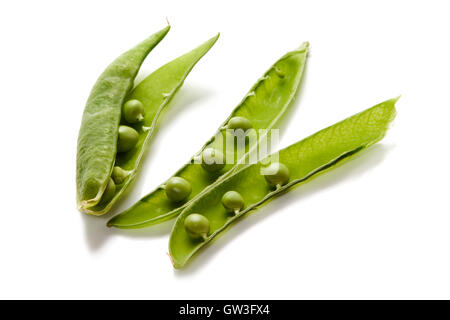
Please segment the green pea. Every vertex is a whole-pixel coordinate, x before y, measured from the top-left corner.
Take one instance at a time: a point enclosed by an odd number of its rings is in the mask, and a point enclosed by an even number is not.
[[[194,213],[186,217],[184,221],[184,226],[189,236],[195,239],[206,239],[208,234],[210,230],[210,224],[208,219],[204,216],[200,214]]]
[[[188,197],[192,190],[192,188],[189,182],[183,178],[179,177],[171,177],[167,182],[165,186],[165,190],[167,197],[171,200],[175,202],[178,202],[184,200]]]
[[[116,184],[121,184],[124,182],[128,175],[128,173],[127,171],[122,169],[121,167],[116,166],[113,168],[112,177],[112,178]]]
[[[210,148],[206,148],[202,153],[202,164],[203,169],[209,172],[215,172],[219,171],[224,168],[225,164],[225,158],[222,152],[216,149]]]
[[[290,172],[289,170],[284,164],[280,163],[272,163],[267,167],[263,170],[269,174],[264,174],[264,176],[266,180],[270,185],[278,187],[283,185],[287,183],[289,180],[290,176]]]
[[[117,148],[118,152],[125,152],[129,151],[134,148],[139,138],[139,136],[138,132],[134,129],[128,126],[121,125],[119,128],[118,141]]]
[[[112,178],[110,178],[104,192],[102,196],[101,202],[106,203],[110,201],[114,196],[116,191],[116,186]]]
[[[227,128],[230,129],[234,130],[241,129],[245,132],[253,127],[251,121],[246,118],[238,116],[239,117],[234,117],[229,120],[228,123]]]
[[[225,208],[230,212],[234,212],[236,215],[244,206],[244,201],[243,197],[237,192],[235,191],[228,191],[223,195],[222,199],[222,203]]]
[[[127,101],[124,105],[122,110],[124,119],[129,123],[136,123],[140,122],[144,120],[144,107],[141,101],[140,101],[136,99],[132,99],[132,100]]]

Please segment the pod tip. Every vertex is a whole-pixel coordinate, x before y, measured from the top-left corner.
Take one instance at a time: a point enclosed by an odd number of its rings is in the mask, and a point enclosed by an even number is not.
[[[310,49],[310,43],[307,41],[305,41],[299,46],[295,49],[289,52],[284,56],[282,57],[286,57],[292,54],[308,54]]]
[[[211,46],[216,43],[216,42],[218,39],[220,35],[220,32],[217,33],[217,34],[208,40],[207,39],[207,43],[211,43]]]
[[[302,52],[309,49],[310,45],[311,44],[307,41],[303,42],[298,48],[297,51]]]
[[[217,41],[218,37],[219,39],[220,33],[219,31],[215,36],[214,36],[209,40],[213,40],[214,38],[214,41]]]

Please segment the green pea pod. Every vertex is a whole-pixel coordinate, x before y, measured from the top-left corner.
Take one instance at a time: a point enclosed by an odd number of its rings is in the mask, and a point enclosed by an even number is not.
[[[257,138],[244,145],[245,150],[232,150],[233,155],[242,155],[232,163],[226,164],[222,169],[212,173],[205,170],[195,161],[205,148],[214,147],[222,148],[222,142],[218,143],[218,136],[226,137],[227,125],[230,119],[237,117],[242,117],[249,120],[257,133],[261,129],[273,130],[286,113],[294,98],[302,78],[306,60],[309,44],[305,42],[297,49],[286,54],[276,62],[258,81],[231,114],[227,120],[223,123],[214,137],[206,143],[196,155],[192,158],[190,163],[178,170],[174,176],[183,178],[190,183],[192,190],[186,200],[182,203],[171,201],[167,196],[164,189],[164,185],[145,196],[129,209],[112,218],[106,225],[124,229],[141,228],[162,222],[175,217],[187,206],[189,202],[201,193],[205,188],[219,180],[236,169],[238,165],[261,140],[267,138],[267,132],[259,133]]]
[[[310,179],[325,171],[333,168],[343,161],[382,139],[386,132],[390,123],[394,118],[396,113],[395,106],[397,99],[392,99],[375,106],[327,128],[270,156],[254,164],[247,165],[204,191],[201,196],[191,202],[178,218],[173,228],[170,238],[169,251],[175,268],[180,268],[198,251],[233,223],[251,211],[261,206],[269,200]],[[261,174],[270,162],[274,163],[278,162],[284,165],[290,173],[284,185],[280,184],[274,189],[267,181],[267,177]],[[210,224],[209,229],[203,226],[203,230],[209,230],[209,234],[203,234],[203,239],[195,239],[186,231],[185,219],[193,213],[202,215]],[[240,194],[245,204],[244,208],[232,216],[221,203],[222,196],[231,190]]]
[[[78,138],[77,157],[77,200],[79,209],[84,210],[97,204],[100,200],[108,183],[116,155],[118,128],[121,115],[121,108],[126,96],[131,88],[142,63],[151,50],[161,41],[171,28],[168,26],[148,38],[132,49],[124,53],[108,66],[98,79],[91,92],[86,105]]]
[[[82,211],[89,214],[98,215],[106,213],[119,199],[135,177],[141,160],[152,135],[153,131],[161,113],[181,86],[189,73],[198,61],[205,55],[218,39],[219,35],[217,35],[195,49],[161,67],[146,78],[121,100],[118,110],[114,109],[113,116],[109,107],[98,111],[105,115],[101,118],[102,122],[95,121],[86,126],[84,120],[80,134],[78,165],[79,206]],[[132,149],[126,152],[117,153],[117,139],[119,123],[121,116],[121,108],[124,102],[134,99],[138,100],[142,103],[144,111],[143,121],[127,125],[137,131],[138,135],[137,141]],[[107,199],[101,198],[106,187],[102,183],[104,176],[107,184],[111,175],[118,171],[112,169],[117,168],[121,174],[120,183],[116,185],[113,195]],[[107,133],[115,144],[98,145],[97,135]],[[89,181],[95,181],[97,193],[90,191]],[[90,116],[90,111],[85,111],[86,117]],[[111,129],[105,130],[105,126],[111,127]],[[86,157],[93,160],[86,162]],[[116,118],[118,111],[119,122]],[[113,129],[111,123],[112,121],[115,127]],[[89,134],[89,139],[84,138]]]

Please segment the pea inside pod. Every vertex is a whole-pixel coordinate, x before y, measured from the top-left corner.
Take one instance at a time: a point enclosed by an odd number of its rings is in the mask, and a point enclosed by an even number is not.
[[[112,178],[110,178],[104,192],[102,197],[101,202],[108,202],[113,198],[116,191],[116,187],[115,183]]]
[[[272,199],[326,171],[332,169],[383,138],[396,114],[395,105],[397,99],[391,99],[344,120],[282,150],[257,163],[244,166],[213,185],[188,205],[177,219],[170,236],[169,251],[175,268],[183,267],[199,250],[203,248],[218,235],[237,222],[245,215],[252,212]],[[193,242],[185,226],[186,220],[193,213],[201,215],[209,221],[214,221],[206,237],[201,241]],[[222,195],[232,191],[239,193],[246,202],[246,207],[235,215],[231,216],[226,214],[228,208],[223,206]],[[273,163],[278,164],[273,172],[278,173],[282,172],[281,179],[267,179],[264,169],[268,169],[263,163]],[[274,189],[273,184],[280,184],[280,188]]]
[[[116,130],[104,132],[102,124],[92,124],[89,129],[95,137],[96,132],[103,134],[108,133],[115,144],[112,150],[108,150],[108,159],[98,157],[97,162],[102,165],[102,175],[112,176],[114,181],[117,179],[121,180],[121,184],[116,184],[115,194],[109,201],[93,202],[88,205],[82,201],[79,209],[89,214],[99,215],[107,212],[121,196],[135,176],[143,155],[149,143],[160,115],[184,82],[187,76],[199,60],[205,55],[218,39],[219,34],[193,50],[168,63],[152,73],[127,94],[121,102],[117,120],[114,124],[118,126]],[[101,175],[98,168],[92,171],[92,179],[97,181]],[[118,175],[118,170],[112,167],[119,167],[123,172]],[[106,149],[106,146],[102,146],[98,149]],[[111,121],[108,117],[103,121]],[[118,125],[121,118],[123,123]],[[80,167],[83,162],[79,159]]]
[[[196,239],[206,239],[210,229],[210,224],[208,219],[202,215],[200,214],[193,213],[186,217],[184,221],[184,226],[186,231],[191,238]]]
[[[127,229],[132,228],[141,228],[162,222],[175,217],[194,199],[201,194],[204,190],[230,173],[238,167],[238,162],[243,162],[257,146],[259,142],[267,138],[266,133],[278,126],[280,120],[287,112],[293,101],[302,78],[309,46],[308,42],[304,43],[297,49],[286,54],[273,64],[249,91],[241,102],[219,128],[215,135],[208,141],[192,159],[191,163],[184,166],[173,175],[181,177],[190,182],[192,187],[192,191],[184,203],[172,201],[167,195],[163,188],[158,188],[144,197],[131,207],[108,221],[108,226]],[[215,137],[223,137],[227,142],[228,128],[251,128],[258,132],[262,129],[268,129],[254,139],[249,140],[243,147],[235,145],[231,154],[223,149],[223,144]],[[198,162],[197,158],[203,159],[203,151],[212,149],[222,152],[225,161],[221,164],[215,163],[206,164],[202,161]],[[230,155],[233,161],[228,161]]]
[[[252,128],[253,127],[251,121],[248,119],[244,117],[234,117],[229,120],[227,125],[227,129],[235,130],[240,129],[244,131],[246,131]]]
[[[131,124],[140,122],[144,120],[144,107],[141,101],[140,101],[136,99],[133,99],[126,101],[123,107],[123,118],[124,118],[126,122],[131,123]]]
[[[168,180],[165,186],[165,190],[167,197],[171,200],[175,202],[183,201],[184,200],[188,197],[192,190],[190,183],[186,180],[182,178],[178,177],[172,177],[172,178]]]
[[[117,166],[113,167],[112,178],[116,185],[117,184],[122,184],[126,179],[129,173],[130,172],[128,172]]]
[[[272,162],[268,167],[264,167],[261,169],[264,176],[267,182],[272,186],[279,188],[283,185],[285,185],[289,180],[290,176],[290,172],[288,168],[283,163],[277,162]]]
[[[208,172],[216,172],[222,170],[225,166],[225,158],[223,154],[220,150],[213,148],[206,148],[202,153],[202,168]]]
[[[239,193],[235,191],[227,191],[223,196],[221,201],[226,210],[233,213],[238,214],[240,210],[244,207],[244,200],[240,193]]]
[[[118,152],[127,152],[134,148],[136,145],[138,141],[139,137],[139,133],[134,129],[128,126],[122,125],[119,128],[118,136],[117,149]]]

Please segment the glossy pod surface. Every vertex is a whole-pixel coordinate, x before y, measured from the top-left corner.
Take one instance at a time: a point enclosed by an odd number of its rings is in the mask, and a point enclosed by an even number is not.
[[[302,78],[308,50],[308,43],[305,43],[297,49],[288,53],[278,60],[258,81],[222,125],[216,135],[226,137],[227,124],[231,118],[242,117],[249,120],[257,133],[261,129],[274,129],[279,121],[286,113],[294,98]],[[236,162],[242,160],[246,153],[265,137],[260,134],[256,139],[249,142],[245,145],[245,150],[234,150],[237,156],[234,162],[227,164],[215,172],[208,172],[199,164],[195,162],[197,157],[201,156],[203,150],[213,147],[222,150],[223,145],[217,144],[217,140],[213,138],[205,144],[197,154],[192,158],[191,162],[180,169],[174,176],[182,177],[192,185],[192,191],[184,204],[174,202],[167,198],[163,188],[157,189],[147,195],[126,211],[114,217],[108,222],[108,226],[120,228],[140,228],[155,224],[175,217],[186,207],[188,203],[202,192],[205,188],[218,181],[219,177],[224,177],[237,167]]]
[[[142,103],[144,110],[144,119],[136,123],[127,123],[127,125],[137,131],[138,135],[137,141],[132,149],[125,152],[120,152],[115,155],[115,161],[114,166],[118,167],[127,173],[121,184],[116,185],[116,191],[114,197],[108,202],[101,202],[95,206],[86,209],[85,212],[91,214],[99,215],[107,212],[112,206],[122,195],[125,190],[135,178],[140,163],[149,143],[160,115],[165,108],[184,82],[187,76],[199,60],[205,55],[218,39],[218,34],[193,50],[168,63],[152,73],[141,82],[127,97],[126,101],[137,100]]]
[[[198,251],[234,222],[247,213],[262,205],[268,200],[309,179],[335,166],[383,138],[396,113],[395,108],[396,99],[392,99],[375,106],[323,130],[305,139],[282,150],[278,154],[278,160],[273,160],[284,164],[289,170],[289,181],[285,185],[276,187],[272,186],[261,173],[263,168],[261,162],[243,167],[207,189],[184,209],[175,224],[170,237],[169,251],[175,268],[180,268]],[[192,213],[202,214],[210,223],[210,230],[206,239],[202,240],[195,239],[188,234],[184,225],[184,220]],[[238,192],[243,198],[245,202],[245,208],[233,216],[229,215],[221,202],[223,195],[231,190]],[[272,161],[275,157],[270,155],[267,160]]]
[[[121,109],[127,95],[131,89],[138,71],[142,63],[151,50],[164,38],[170,28],[166,28],[154,34],[132,49],[124,53],[108,66],[98,79],[93,88],[86,104],[78,137],[77,156],[77,198],[78,206],[81,211],[98,204],[109,181],[117,150],[117,141],[118,129],[121,116]]]

